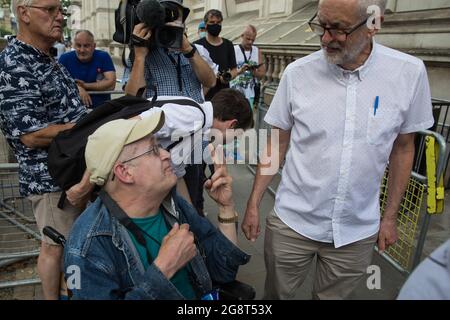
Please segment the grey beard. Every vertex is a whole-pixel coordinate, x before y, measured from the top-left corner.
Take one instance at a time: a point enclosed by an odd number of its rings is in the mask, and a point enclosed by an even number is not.
[[[324,49],[324,53],[328,63],[338,65],[342,65],[349,64],[355,62],[355,61],[363,51],[367,44],[366,42],[360,42],[359,44],[349,48],[345,48],[340,53],[333,56],[328,55],[328,53]]]

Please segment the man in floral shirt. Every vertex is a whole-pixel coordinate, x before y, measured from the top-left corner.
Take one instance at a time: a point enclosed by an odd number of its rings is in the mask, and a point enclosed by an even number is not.
[[[71,128],[78,119],[85,114],[85,108],[82,103],[75,83],[64,68],[56,62],[50,54],[50,49],[55,41],[61,38],[63,25],[63,10],[59,0],[14,0],[13,5],[19,25],[18,38],[11,38],[6,48],[0,55],[0,126],[8,142],[13,149],[20,166],[19,177],[21,195],[28,197],[31,201],[34,214],[40,231],[48,224],[67,236],[74,221],[81,211],[67,203],[62,211],[57,206],[61,191],[55,184],[49,174],[47,160],[47,149],[54,137],[60,132]],[[61,264],[63,249],[44,236],[38,263],[38,273],[41,278],[45,299],[57,299],[59,295]]]

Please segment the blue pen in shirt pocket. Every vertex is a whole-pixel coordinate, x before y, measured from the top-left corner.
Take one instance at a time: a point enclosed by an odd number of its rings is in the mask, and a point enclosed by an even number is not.
[[[376,116],[378,108],[379,108],[379,96],[377,96],[374,103],[374,116]]]

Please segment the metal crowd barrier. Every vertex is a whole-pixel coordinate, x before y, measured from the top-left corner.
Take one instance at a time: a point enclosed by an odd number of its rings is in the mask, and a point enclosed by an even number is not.
[[[37,257],[39,254],[40,243],[41,237],[38,230],[29,200],[20,196],[19,192],[18,173],[18,164],[0,164],[0,268],[5,268],[10,265],[29,258]],[[13,270],[11,272],[4,271],[0,277],[0,289],[40,283],[40,281],[35,274],[20,274]]]
[[[444,185],[439,186],[439,181],[442,181],[445,163],[446,144],[444,139],[440,134],[430,131],[422,131],[417,134],[420,145],[425,145],[423,156],[420,149],[415,160],[414,168],[419,168],[423,158],[425,159],[426,165],[425,173],[421,174],[417,172],[413,171],[399,211],[397,222],[398,226],[398,234],[399,238],[396,244],[390,247],[382,256],[396,268],[400,272],[407,275],[420,263],[431,219],[433,215],[442,213],[444,197]],[[389,170],[387,168],[381,187],[380,199],[381,215],[383,215],[387,201]],[[438,156],[432,157],[430,151],[434,153],[436,149]],[[436,202],[439,202],[440,209],[436,209]],[[424,198],[426,194],[427,199]]]
[[[436,122],[435,126],[432,130],[443,136],[445,141],[448,147],[450,144],[450,101],[442,100],[433,100],[433,111]],[[444,172],[444,178],[446,189],[450,189],[450,148],[448,148],[446,156]]]
[[[449,169],[447,147],[450,136],[450,126],[446,123],[450,122],[450,103],[443,104],[434,102],[434,112],[439,111],[440,121],[437,126],[441,133],[426,131],[417,133],[417,147],[415,160],[411,177],[408,187],[402,202],[398,218],[398,225],[399,239],[397,243],[389,248],[382,256],[396,269],[405,275],[409,274],[420,262],[426,238],[432,215],[441,212],[436,212],[436,201],[440,202],[442,207],[444,199],[444,190],[442,181],[445,171]],[[270,129],[263,120],[269,108],[261,98],[257,113],[256,129]],[[389,172],[387,168],[381,188],[380,200],[381,216],[383,214],[387,199],[387,189]],[[430,147],[438,151],[436,157],[431,157]],[[255,175],[256,167],[249,165],[248,169]],[[430,176],[434,182],[441,182],[442,188],[437,184],[431,186]],[[269,188],[269,192],[275,196],[276,192],[273,188]],[[266,88],[262,88],[262,98],[264,95]],[[430,193],[436,196],[436,200],[430,197]],[[446,138],[442,137],[442,133],[446,134]],[[427,200],[423,199],[427,194]],[[281,175],[281,168],[278,174]]]
[[[88,91],[87,93],[90,95],[103,95],[107,94],[112,95],[123,95],[126,93],[122,90],[113,90],[109,91]]]

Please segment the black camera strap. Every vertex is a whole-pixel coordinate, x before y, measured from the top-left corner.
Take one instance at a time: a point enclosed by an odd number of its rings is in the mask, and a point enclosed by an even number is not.
[[[108,210],[112,216],[118,219],[118,220],[134,237],[139,244],[140,245],[145,248],[147,260],[149,264],[153,264],[153,259],[151,255],[147,246],[146,240],[143,233],[150,239],[156,243],[161,247],[161,242],[156,239],[150,235],[146,233],[135,224],[132,220],[119,206],[110,196],[107,192],[102,189],[99,194],[100,199],[101,198],[102,202]]]
[[[122,55],[122,62],[125,67],[131,68],[131,65],[128,64],[126,57],[126,51],[127,47],[126,42],[128,38],[128,47],[132,49],[132,39],[131,35],[133,35],[133,28],[130,29],[130,35],[128,34],[127,23],[130,23],[131,27],[135,25],[135,14],[138,3],[133,1],[130,3],[131,9],[130,22],[127,21],[127,10],[129,2],[128,0],[121,0],[120,7],[119,17],[119,21],[122,26],[123,32],[123,40],[124,45]]]
[[[162,243],[149,234],[143,230],[135,223],[132,220],[120,207],[103,188],[99,193],[99,197],[101,198],[102,202],[108,210],[111,215],[118,219],[118,220],[134,237],[140,246],[144,247],[146,251],[146,257],[149,265],[151,265],[154,261],[148,248],[145,236],[146,236],[157,244],[161,247]],[[194,290],[197,290],[199,285],[197,279],[194,275],[190,262],[186,267],[188,278]],[[204,252],[199,244],[197,237],[196,238],[194,234],[194,241],[196,246],[199,250],[203,258],[205,258]],[[163,212],[164,221],[169,231],[171,227]],[[181,225],[184,223],[180,219],[176,219],[178,224]],[[172,193],[177,192],[173,188]],[[166,210],[163,208],[161,209],[164,211]]]
[[[253,51],[253,45],[250,51],[250,54],[248,59],[245,53],[245,50],[241,44],[239,46],[241,50],[244,57],[244,60],[246,64],[248,64],[250,59],[251,59]],[[252,79],[253,83],[253,85],[256,86],[257,82],[255,77],[252,72],[253,81]]]
[[[182,92],[183,90],[183,85],[181,71],[181,54],[178,55],[178,62],[174,60],[176,59],[168,52],[167,53],[167,54],[169,58],[175,67],[177,72],[177,77],[178,81],[179,91]]]
[[[245,63],[248,64],[253,52],[253,45],[250,52],[249,58],[247,58],[245,51],[245,50],[242,45],[239,45],[240,48],[243,54]]]

